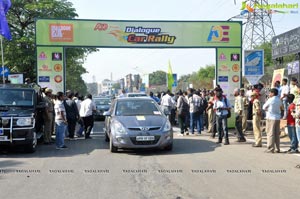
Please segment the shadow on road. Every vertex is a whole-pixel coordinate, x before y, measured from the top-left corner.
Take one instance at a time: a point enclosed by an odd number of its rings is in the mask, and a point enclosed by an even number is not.
[[[47,145],[39,144],[35,153],[25,153],[21,147],[10,149],[0,150],[0,158],[38,158],[61,157],[70,157],[78,155],[88,155],[92,152],[96,150],[108,150],[109,148],[108,144],[104,142],[104,135],[98,134],[94,134],[92,139],[84,140],[86,139],[80,138],[72,141],[67,139],[65,141],[65,145],[69,148],[61,150],[57,150],[55,144],[49,145]]]
[[[183,154],[204,153],[211,152],[215,150],[219,145],[212,141],[204,140],[200,139],[184,138],[175,138],[174,141],[173,145],[173,149],[172,151],[168,151],[156,149],[146,149],[126,150],[120,150],[119,153],[126,153],[130,155],[141,155],[145,156],[160,155],[170,155]]]

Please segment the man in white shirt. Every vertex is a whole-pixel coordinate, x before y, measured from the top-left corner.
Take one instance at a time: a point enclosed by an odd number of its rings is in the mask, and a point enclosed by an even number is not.
[[[270,90],[269,98],[263,106],[263,108],[266,112],[266,117],[267,121],[266,122],[267,142],[267,153],[272,153],[276,152],[279,153],[280,151],[280,125],[281,111],[283,108],[282,103],[280,99],[277,95],[278,95],[278,91],[275,87]]]
[[[282,101],[284,109],[284,114],[282,119],[284,119],[285,120],[287,116],[288,104],[287,95],[289,94],[290,90],[289,86],[287,84],[288,81],[285,77],[282,81],[281,92],[280,98]]]
[[[85,139],[91,139],[90,134],[94,124],[93,112],[97,111],[96,110],[96,106],[94,102],[92,100],[92,95],[88,93],[84,101],[82,101],[80,111],[80,117],[82,118],[84,125]]]
[[[173,98],[171,97],[169,89],[163,97],[162,96],[161,102],[161,106],[163,111],[165,111],[169,112],[170,115],[171,111],[171,110],[174,105],[175,107],[175,102]]]

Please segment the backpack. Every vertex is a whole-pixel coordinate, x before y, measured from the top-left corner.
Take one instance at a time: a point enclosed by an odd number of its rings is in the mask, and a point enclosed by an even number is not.
[[[179,108],[178,113],[179,114],[185,114],[189,112],[189,106],[185,98],[183,96],[181,99],[182,101],[182,106]],[[181,98],[178,99],[179,101],[180,99]]]

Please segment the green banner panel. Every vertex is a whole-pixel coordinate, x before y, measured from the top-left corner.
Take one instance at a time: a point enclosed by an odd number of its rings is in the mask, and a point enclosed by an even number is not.
[[[64,72],[63,55],[64,55],[62,47],[37,47],[37,79],[38,83],[42,88],[47,87],[52,89],[53,90],[53,94],[55,94],[59,91],[64,92],[64,82],[65,84],[64,76]]]
[[[242,53],[241,48],[217,48],[216,56],[217,60],[216,69],[216,83],[220,85],[224,92],[224,93],[228,98],[229,99],[232,106],[234,105],[234,97],[233,92],[235,88],[239,88],[241,87],[242,77]],[[232,116],[228,122],[229,127],[233,127],[235,126],[234,121],[235,116],[234,113],[234,109],[232,109]]]
[[[36,22],[36,45],[68,46],[84,46],[130,48],[130,47],[153,48],[195,48],[218,47],[241,47],[241,42],[242,26],[240,22],[215,21],[211,22],[187,21],[118,21],[86,20],[62,20],[38,19]]]

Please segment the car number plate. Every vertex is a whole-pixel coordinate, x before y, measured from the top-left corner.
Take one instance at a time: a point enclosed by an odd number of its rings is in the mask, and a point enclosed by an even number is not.
[[[0,141],[7,141],[7,136],[0,136]]]
[[[0,135],[4,135],[4,130],[2,129],[0,129]]]
[[[151,141],[155,140],[155,137],[153,136],[137,136],[136,139],[136,141]]]

